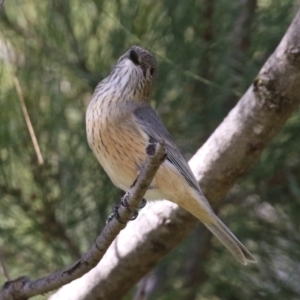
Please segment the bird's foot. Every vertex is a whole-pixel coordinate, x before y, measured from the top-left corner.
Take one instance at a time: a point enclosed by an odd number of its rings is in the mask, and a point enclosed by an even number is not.
[[[118,210],[120,206],[120,204],[117,204],[114,209],[114,210],[109,216],[106,222],[106,224],[108,223],[114,218],[120,223],[124,224],[127,223],[123,221],[120,216]]]
[[[107,223],[108,223],[114,218],[116,218],[117,221],[123,224],[127,223],[126,222],[122,220],[119,214],[118,210],[120,206],[121,205],[125,207],[128,211],[132,213],[132,215],[129,219],[129,221],[135,220],[138,216],[138,211],[146,206],[147,202],[145,199],[142,199],[139,205],[137,210],[131,210],[128,203],[127,198],[127,194],[125,194],[120,203],[115,206],[113,213],[110,214],[106,222]]]
[[[121,204],[120,203],[116,205],[113,212],[110,214],[106,222],[106,224],[110,222],[111,220],[115,218],[119,223],[124,224],[127,222],[123,220],[122,219],[120,215],[119,216],[119,211],[118,211]],[[131,221],[131,218],[130,219]]]
[[[137,208],[137,210],[132,210],[129,205],[127,198],[128,197],[127,192],[123,197],[121,201],[121,205],[125,207],[129,212],[133,213],[132,217],[128,220],[135,220],[138,216],[138,211],[146,206],[147,202],[144,198],[141,201]]]
[[[147,203],[147,200],[143,198],[138,206],[138,210],[139,210],[145,207]]]

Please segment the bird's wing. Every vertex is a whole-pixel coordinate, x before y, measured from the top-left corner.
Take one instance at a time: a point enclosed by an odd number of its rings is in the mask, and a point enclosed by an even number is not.
[[[159,141],[164,140],[166,149],[167,159],[169,161],[175,166],[184,177],[190,186],[196,190],[202,195],[199,185],[192,172],[188,164],[182,155],[180,151],[172,139],[170,134],[162,122],[160,118],[152,108],[150,105],[145,105],[134,110],[134,115],[138,123],[142,128],[149,138],[149,142],[155,141]]]

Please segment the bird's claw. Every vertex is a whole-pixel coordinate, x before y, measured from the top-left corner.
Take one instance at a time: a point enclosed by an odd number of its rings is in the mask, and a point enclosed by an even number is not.
[[[135,220],[138,216],[138,211],[133,211],[133,214],[129,220],[131,221]]]
[[[108,217],[106,221],[106,225],[107,224],[115,217],[115,212],[112,212]]]
[[[138,210],[134,210],[130,209],[129,204],[127,200],[127,194],[124,194],[126,195],[122,198],[121,203],[121,205],[125,207],[127,210],[128,211],[133,214],[129,219],[129,221],[131,221],[135,220],[138,216]],[[145,205],[144,202],[142,207],[146,206]],[[138,208],[139,210],[139,207]]]
[[[126,194],[125,194],[121,201],[121,204],[130,212],[134,212],[130,209],[129,204],[127,200],[128,195]],[[147,203],[147,200],[143,198],[139,204],[137,208],[139,210],[145,207]]]
[[[145,207],[147,203],[147,200],[143,198],[138,206],[138,208],[139,210]]]
[[[107,225],[114,217],[119,223],[123,224],[127,223],[123,221],[120,216],[118,211],[120,204],[117,204],[114,209],[114,210],[109,216],[106,222]]]
[[[126,195],[121,199],[121,205],[125,207],[127,210],[133,214],[129,219],[129,221],[131,221],[135,220],[138,216],[138,211],[146,206],[147,202],[145,199],[142,199],[139,205],[137,210],[131,210],[129,207],[129,206]],[[118,212],[118,211],[120,204],[119,204],[115,206],[114,211],[114,212],[110,214],[106,222],[107,223],[108,223],[114,218],[116,218],[117,221],[123,224],[127,223],[123,221],[120,216]]]

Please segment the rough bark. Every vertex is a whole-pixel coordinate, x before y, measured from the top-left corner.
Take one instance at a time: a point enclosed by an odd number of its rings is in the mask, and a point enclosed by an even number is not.
[[[280,129],[291,114],[298,106],[300,102],[300,14],[299,11],[290,27],[276,50],[265,64],[255,80],[241,99],[207,141],[191,160],[190,164],[202,188],[212,205],[216,205],[224,197],[235,181],[247,172],[255,163],[263,150]],[[121,299],[124,294],[166,254],[181,241],[197,222],[193,217],[175,205],[168,202],[163,201],[154,203],[145,208],[138,219],[127,226],[126,230],[122,231],[97,267],[81,278],[64,287],[49,299],[73,299]]]

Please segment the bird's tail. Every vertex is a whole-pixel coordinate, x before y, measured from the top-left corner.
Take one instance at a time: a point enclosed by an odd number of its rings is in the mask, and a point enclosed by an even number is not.
[[[234,235],[220,219],[215,214],[212,210],[208,202],[202,193],[197,195],[194,194],[189,197],[184,197],[184,201],[180,200],[175,203],[177,203],[184,208],[202,222],[219,240],[231,253],[239,262],[245,265],[249,262],[254,263],[256,262],[256,260],[249,251]]]
[[[239,262],[245,265],[249,262],[254,263],[258,262],[256,260],[249,251],[234,235],[219,218],[215,215],[214,217],[214,221],[213,222],[205,223],[204,224],[219,240],[231,253]]]

